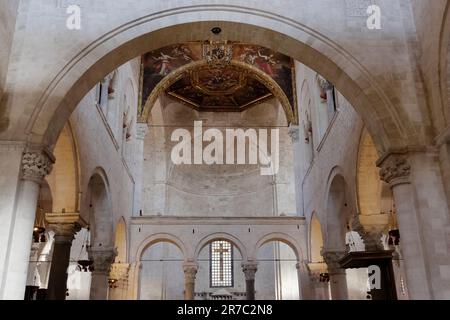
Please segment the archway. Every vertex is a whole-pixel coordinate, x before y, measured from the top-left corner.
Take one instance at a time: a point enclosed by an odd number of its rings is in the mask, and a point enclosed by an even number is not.
[[[183,41],[208,39],[211,27],[218,25],[224,30],[222,37],[229,40],[253,43],[279,51],[314,69],[332,82],[340,92],[342,92],[363,118],[376,141],[377,149],[382,150],[407,144],[409,135],[415,138],[415,134],[407,135],[407,125],[398,121],[397,109],[376,84],[369,73],[356,61],[341,48],[329,40],[325,40],[315,31],[309,30],[299,23],[264,12],[266,18],[261,17],[261,12],[232,13],[232,8],[223,7],[213,13],[209,12],[209,21],[189,22],[193,18],[180,13],[171,13],[186,23],[174,25],[162,16],[145,17],[119,28],[107,36],[99,39],[89,47],[82,50],[78,56],[67,64],[53,81],[41,98],[37,108],[37,117],[29,126],[29,131],[35,134],[35,139],[52,146],[56,137],[70,114],[87,91],[117,66],[145,52],[167,45]],[[263,27],[266,22],[276,21],[272,31]],[[244,21],[253,20],[255,25],[237,23],[236,20]],[[221,21],[224,10],[227,14],[229,21]],[[206,19],[199,16],[194,19],[200,21]],[[254,37],[253,34],[263,34],[263,37]],[[50,99],[58,91],[58,98]],[[284,39],[275,43],[273,39]],[[114,44],[107,40],[114,38]],[[203,8],[197,8],[200,14]],[[385,121],[376,121],[382,117]]]
[[[151,243],[142,253],[140,258],[141,268],[139,275],[139,299],[144,300],[182,300],[184,295],[184,281],[183,264],[184,258],[183,253],[178,246],[171,242],[161,239]]]
[[[300,296],[299,289],[299,283],[297,266],[298,260],[294,245],[288,242],[279,240],[273,238],[263,243],[259,248],[257,252],[256,259],[258,263],[258,270],[255,279],[255,295],[257,300],[298,300]]]

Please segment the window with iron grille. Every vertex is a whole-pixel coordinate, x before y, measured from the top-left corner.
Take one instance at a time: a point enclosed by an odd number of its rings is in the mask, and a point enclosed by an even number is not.
[[[233,287],[233,247],[231,243],[226,241],[215,241],[210,244],[210,287]]]

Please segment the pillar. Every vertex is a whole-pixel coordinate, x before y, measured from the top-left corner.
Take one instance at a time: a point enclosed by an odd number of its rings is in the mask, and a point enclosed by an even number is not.
[[[113,286],[109,291],[109,300],[126,300],[128,291],[128,279],[130,267],[130,264],[126,263],[112,263],[109,279],[115,282],[111,285]]]
[[[88,250],[89,257],[93,260],[93,265],[94,269],[92,273],[90,296],[91,300],[108,300],[109,279],[109,275],[111,267],[117,254],[117,249],[110,247],[103,247],[99,246],[97,247],[89,247]]]
[[[348,294],[346,274],[346,270],[340,267],[338,261],[344,256],[345,252],[343,251],[336,251],[326,250],[322,251],[323,258],[327,265],[330,279],[331,300],[348,300]]]
[[[247,300],[255,300],[255,276],[257,269],[257,262],[251,261],[247,262],[243,262],[242,265],[242,269],[244,273],[245,277],[246,285],[246,296]]]
[[[450,204],[450,130],[449,128],[447,135],[438,141],[439,153],[440,166],[443,178],[444,186],[446,194],[447,199],[447,203]]]
[[[135,174],[134,199],[133,210],[134,216],[139,216],[142,209],[142,187],[143,177],[142,170],[143,172],[144,150],[144,139],[148,132],[148,123],[137,123],[136,132],[136,141],[137,139],[136,148],[137,146],[136,153],[137,157],[136,161],[135,170]]]
[[[299,290],[299,300],[311,300],[313,299],[310,280],[309,277],[309,273],[307,265],[304,261],[302,262],[297,262],[296,265],[298,282]]]
[[[190,262],[187,262],[183,264],[184,277],[185,283],[185,289],[184,294],[185,300],[194,300],[195,296],[195,281],[198,268],[198,264]]]
[[[50,173],[55,159],[51,153],[45,149],[39,148],[28,148],[24,153],[22,157],[21,168],[21,180],[17,196],[17,202],[14,219],[11,226],[12,232],[9,249],[6,255],[7,257],[3,279],[3,299],[23,300],[25,291],[29,262],[29,258],[32,241],[32,236],[39,193],[40,185],[46,175]]]
[[[46,220],[48,224],[48,229],[54,231],[54,245],[48,285],[46,297],[47,300],[65,300],[67,285],[67,271],[70,261],[70,253],[73,239],[75,235],[81,228],[81,220],[79,214],[61,213],[46,213]]]
[[[450,227],[450,217],[440,165],[438,150],[430,149],[408,149],[387,153],[376,163],[381,168],[380,173],[381,179],[388,183],[392,189],[396,208],[398,224],[402,243],[401,248],[405,264],[405,269],[409,298],[414,299],[450,299],[450,287],[448,274],[450,274],[450,256],[447,249],[450,245],[448,234]]]

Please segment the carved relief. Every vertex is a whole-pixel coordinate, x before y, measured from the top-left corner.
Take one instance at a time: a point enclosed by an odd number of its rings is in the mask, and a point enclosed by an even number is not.
[[[54,161],[54,158],[49,153],[42,151],[30,151],[24,153],[22,159],[22,169],[23,179],[28,180],[34,180],[39,182],[46,176],[51,172]]]
[[[380,179],[390,184],[395,183],[395,180],[399,179],[404,180],[408,179],[409,175],[410,175],[411,167],[407,160],[407,157],[403,155],[391,155],[382,163],[380,173]]]

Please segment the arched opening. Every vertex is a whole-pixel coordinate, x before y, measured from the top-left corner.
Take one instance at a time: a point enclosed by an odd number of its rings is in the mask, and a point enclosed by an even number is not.
[[[312,216],[310,223],[310,259],[311,263],[319,263],[323,262],[323,258],[321,254],[324,244],[321,225],[316,213],[315,212]]]
[[[139,300],[182,300],[184,296],[184,280],[183,265],[184,257],[182,252],[179,247],[171,242],[162,239],[151,243],[143,252],[140,259],[141,267],[139,278]]]
[[[195,291],[195,299],[202,300],[240,300],[245,299],[245,284],[244,275],[241,268],[241,263],[243,260],[241,252],[242,248],[233,241],[227,238],[219,237],[211,237],[200,244],[201,249],[198,252],[197,258],[198,268]]]
[[[113,219],[111,203],[108,192],[105,176],[101,173],[95,173],[90,179],[88,184],[89,214],[89,222],[91,233],[91,246],[96,247],[112,247],[114,244]]]
[[[119,30],[116,36],[122,38],[118,46],[112,47],[109,42],[100,40],[95,53],[95,57],[102,56],[100,60],[90,58],[90,52],[79,61],[75,60],[69,64],[69,69],[61,71],[60,76],[54,83],[51,88],[64,93],[59,96],[64,97],[59,107],[57,100],[43,99],[44,104],[40,106],[41,111],[33,126],[33,132],[44,135],[44,140],[50,145],[54,144],[55,138],[70,114],[87,91],[117,66],[145,52],[185,40],[203,40],[209,37],[208,33],[212,26],[218,24],[225,30],[221,37],[234,41],[252,43],[271,48],[290,56],[315,70],[331,81],[336,87],[350,102],[362,116],[372,134],[376,139],[377,148],[381,150],[388,147],[404,143],[407,139],[405,126],[397,120],[396,110],[380,91],[371,85],[373,81],[357,62],[345,57],[345,52],[340,51],[336,52],[331,43],[324,43],[317,37],[315,42],[305,40],[311,36],[284,34],[276,30],[269,30],[257,25],[259,21],[254,25],[223,21],[219,22],[211,22],[206,21],[174,25],[147,33],[131,28],[127,31]],[[377,114],[383,114],[385,121],[377,122]],[[283,41],[274,45],[272,39],[283,38]],[[250,35],[261,32],[265,37],[254,37]],[[146,23],[144,19],[136,23],[140,26]],[[295,25],[294,29],[302,29],[302,25]],[[370,93],[372,99],[366,99],[365,95]],[[52,92],[46,92],[44,96],[49,97]],[[341,57],[332,60],[326,57]],[[82,63],[86,58],[91,63]],[[242,14],[242,22],[247,14]],[[390,128],[389,136],[385,128]],[[151,27],[144,30],[151,30],[155,28]],[[221,16],[219,12],[213,15]],[[311,46],[305,45],[307,41]]]
[[[297,265],[298,262],[297,255],[291,246],[293,245],[274,239],[266,242],[259,248],[257,254],[258,270],[255,279],[255,298],[258,300],[299,300],[299,283]]]

